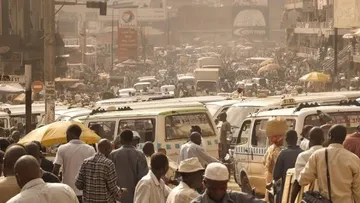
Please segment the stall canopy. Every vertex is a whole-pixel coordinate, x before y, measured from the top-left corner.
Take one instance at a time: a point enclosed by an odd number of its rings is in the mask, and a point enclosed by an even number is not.
[[[0,84],[0,93],[20,93],[24,92],[24,88],[19,84],[15,83],[13,84]]]

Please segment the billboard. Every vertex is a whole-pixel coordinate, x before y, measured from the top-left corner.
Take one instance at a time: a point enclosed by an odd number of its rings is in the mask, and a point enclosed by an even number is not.
[[[360,7],[360,1],[358,0],[334,0],[334,27],[337,28],[345,28],[360,27],[360,15],[359,11]]]
[[[118,60],[120,61],[124,61],[128,59],[132,59],[136,60],[137,58],[138,37],[137,32],[137,14],[136,9],[119,9],[119,13],[118,34]]]
[[[233,19],[232,17],[233,31],[233,37],[258,39],[262,39],[268,36],[268,10],[267,6],[242,6],[238,5],[233,7],[232,13]]]

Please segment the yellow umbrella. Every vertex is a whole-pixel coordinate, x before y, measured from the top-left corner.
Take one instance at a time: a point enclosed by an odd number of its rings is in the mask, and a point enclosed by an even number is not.
[[[38,141],[44,146],[51,146],[57,144],[62,144],[67,142],[66,133],[67,130],[69,126],[74,125],[78,125],[82,129],[82,133],[80,137],[81,140],[88,144],[93,144],[98,142],[101,138],[95,133],[84,125],[78,122],[72,121],[58,121],[60,122],[55,122],[42,127],[36,129],[32,131],[21,139],[18,143],[23,144],[29,143],[33,141]]]
[[[328,82],[330,80],[330,76],[327,74],[316,72],[313,72],[309,73],[301,77],[299,80],[309,82]]]

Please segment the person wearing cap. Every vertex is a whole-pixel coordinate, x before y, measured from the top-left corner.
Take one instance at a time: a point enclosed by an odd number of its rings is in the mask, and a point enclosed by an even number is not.
[[[178,170],[182,178],[182,180],[179,185],[172,190],[169,195],[167,199],[166,203],[190,203],[191,201],[199,196],[199,193],[195,191],[202,187],[202,177],[204,173],[204,169],[201,164],[198,158],[194,157],[192,158],[181,161]]]
[[[204,193],[193,200],[191,203],[265,203],[266,201],[261,200],[257,199],[253,196],[242,192],[237,192],[227,191],[227,189],[229,178],[229,172],[227,168],[224,164],[218,163],[210,163],[207,167],[205,171],[204,176],[203,183],[206,189]]]
[[[193,132],[190,136],[190,141],[187,143],[181,146],[180,151],[180,153],[178,159],[178,163],[179,165],[181,161],[188,159],[188,158],[197,157],[202,165],[205,166],[210,163],[214,162],[218,162],[218,160],[207,153],[201,145],[201,136],[202,135],[197,132]]]
[[[268,189],[272,187],[273,173],[274,167],[281,150],[281,146],[283,145],[283,138],[287,131],[288,127],[286,122],[283,118],[277,117],[276,118],[272,118],[267,122],[265,130],[267,136],[269,140],[272,144],[267,150],[264,156],[263,164],[265,165],[266,171],[265,169],[266,184],[266,188]],[[269,194],[265,192],[265,199],[268,200],[269,198]]]

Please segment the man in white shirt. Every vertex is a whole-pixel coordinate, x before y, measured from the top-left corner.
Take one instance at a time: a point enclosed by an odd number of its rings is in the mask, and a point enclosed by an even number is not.
[[[178,170],[182,178],[182,180],[179,185],[172,190],[169,195],[167,199],[166,203],[189,203],[193,200],[199,196],[199,194],[196,190],[200,188],[202,188],[202,178],[204,173],[204,169],[201,164],[197,157],[195,157],[181,161]]]
[[[68,186],[64,184],[56,183],[46,183],[41,179],[42,171],[38,162],[35,158],[29,155],[22,156],[16,163],[15,166],[16,179],[22,191],[17,195],[10,199],[7,203],[65,203],[78,203],[77,197],[73,190]]]
[[[143,177],[138,183],[135,189],[134,199],[134,203],[165,203],[171,189],[167,186],[166,186],[164,182],[161,178],[166,174],[169,168],[169,163],[167,157],[162,153],[157,152],[151,156],[151,170],[149,170],[148,174]]]
[[[341,125],[333,125],[329,131],[329,147],[320,149],[313,153],[305,167],[301,172],[298,180],[300,185],[303,186],[312,183],[317,179],[320,192],[334,203],[345,203],[360,202],[360,159],[354,154],[345,149],[342,144],[347,136],[347,131],[345,127]],[[325,155],[325,150],[327,150],[328,156],[328,166],[330,177],[331,193],[331,197],[329,198],[327,175],[326,168],[327,170]]]
[[[309,134],[310,130],[314,127],[310,125],[305,125],[307,126],[304,126],[302,133],[301,132],[302,138],[299,140],[301,141],[300,144],[300,148],[303,150],[308,150],[309,148]]]
[[[193,132],[190,136],[190,141],[187,143],[181,146],[180,152],[178,160],[178,163],[189,158],[196,157],[199,159],[200,163],[204,166],[210,163],[214,162],[218,162],[218,160],[207,153],[201,146],[201,136],[198,132]]]
[[[79,139],[82,132],[82,129],[77,125],[73,125],[68,128],[67,133],[67,137],[68,143],[63,145],[59,147],[54,161],[54,165],[53,174],[58,176],[61,165],[62,167],[62,183],[66,184],[72,188],[79,199],[79,202],[82,202],[82,191],[78,190],[75,185],[76,178],[80,170],[82,164],[84,160],[96,154],[94,148],[86,144]]]
[[[297,181],[299,177],[301,171],[303,170],[309,159],[312,154],[319,149],[321,149],[324,141],[324,134],[323,130],[319,127],[314,127],[310,130],[309,135],[309,141],[310,141],[309,145],[310,149],[299,154],[296,161],[295,166],[295,181],[292,188],[292,192],[291,196],[292,200],[291,202],[294,202],[301,188]]]

